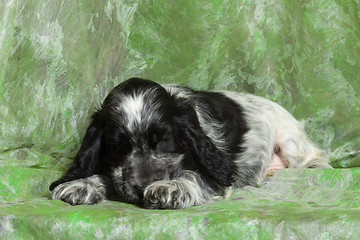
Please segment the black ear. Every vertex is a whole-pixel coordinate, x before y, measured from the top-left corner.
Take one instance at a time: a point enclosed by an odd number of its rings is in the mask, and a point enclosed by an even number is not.
[[[104,161],[101,161],[101,141],[103,133],[100,123],[99,116],[100,112],[96,112],[93,116],[93,121],[87,129],[86,133],[81,145],[80,149],[75,158],[72,164],[66,174],[58,180],[54,182],[50,185],[49,190],[51,191],[59,184],[77,179],[88,177],[98,173],[105,172],[106,168]]]
[[[191,154],[196,163],[198,164],[200,173],[201,173],[214,180],[219,184],[223,186],[230,186],[234,182],[237,169],[237,167],[232,158],[231,155],[218,149],[211,140],[204,132],[201,127],[194,109],[189,105],[183,102],[176,111],[182,114],[176,115],[175,122],[179,130],[178,135],[183,145]]]

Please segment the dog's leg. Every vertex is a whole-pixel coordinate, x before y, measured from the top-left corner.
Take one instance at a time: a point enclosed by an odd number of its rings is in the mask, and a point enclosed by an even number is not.
[[[75,180],[63,183],[56,186],[52,192],[52,198],[55,200],[61,200],[68,203],[72,205],[87,204],[95,204],[101,201],[108,195],[112,193],[113,189],[111,181],[107,176],[101,175],[94,175],[89,177]]]
[[[308,139],[304,130],[303,123],[299,122],[298,121],[298,125],[293,127],[293,129],[289,129],[285,132],[280,132],[279,136],[276,143],[279,147],[279,158],[285,162],[286,167],[291,168],[333,168],[328,164],[328,159],[326,155],[323,151],[319,149]]]
[[[274,149],[274,151],[270,165],[268,165],[266,170],[264,174],[263,175],[264,177],[268,176],[272,176],[274,173],[276,171],[283,168],[287,168],[287,166],[285,162],[281,157],[281,150],[279,146],[277,144]]]
[[[170,180],[165,180],[157,181],[147,186],[144,192],[144,201],[145,207],[149,208],[160,209],[180,209],[192,206],[204,204],[208,201],[214,196],[214,192],[211,187],[206,184],[202,179],[200,175],[192,171],[188,170],[184,170],[179,174],[177,178]]]

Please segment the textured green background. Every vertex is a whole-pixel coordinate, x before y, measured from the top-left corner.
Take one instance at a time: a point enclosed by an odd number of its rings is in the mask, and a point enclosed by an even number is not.
[[[360,206],[359,179],[360,155],[360,4],[359,0],[349,1],[310,0],[306,1],[246,1],[220,0],[194,1],[188,0],[164,1],[136,0],[50,1],[0,0],[0,238],[87,239],[145,238],[160,239],[177,238],[218,239],[232,236],[239,239],[307,238],[312,239],[360,239]],[[148,78],[161,83],[181,83],[201,89],[225,89],[255,93],[280,103],[298,119],[305,119],[308,136],[328,153],[333,167],[351,169],[319,170],[283,170],[260,188],[247,188],[235,192],[232,198],[180,211],[148,211],[130,205],[109,201],[96,206],[82,206],[72,207],[57,201],[49,201],[48,184],[62,174],[76,153],[89,120],[89,116],[114,86],[132,76]]]

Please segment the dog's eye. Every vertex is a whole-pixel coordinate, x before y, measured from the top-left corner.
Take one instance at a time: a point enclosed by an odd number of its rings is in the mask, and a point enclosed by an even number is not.
[[[112,142],[108,143],[108,145],[111,151],[115,153],[122,152],[130,151],[132,146],[131,147],[131,143],[126,139],[121,139],[116,142]]]
[[[112,152],[119,152],[121,149],[119,145],[117,144],[109,144],[110,148]]]
[[[158,132],[154,132],[150,134],[149,139],[149,145],[151,148],[155,148],[157,146],[158,142],[160,142],[163,138],[163,134]]]

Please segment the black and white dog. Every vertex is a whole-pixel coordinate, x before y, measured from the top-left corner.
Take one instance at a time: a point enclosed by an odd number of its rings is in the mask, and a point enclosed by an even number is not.
[[[115,193],[120,197],[121,201],[138,204],[148,208],[172,208],[176,209],[203,204],[217,196],[225,196],[229,187],[240,187],[259,184],[264,176],[279,168],[331,168],[325,155],[308,140],[303,128],[303,123],[297,121],[284,109],[274,102],[250,94],[225,91],[199,91],[175,85],[160,85],[152,81],[136,78],[132,78],[114,88],[106,98],[100,110],[93,114],[91,123],[87,130],[80,149],[67,173],[61,178],[51,184],[52,198],[61,200],[72,205],[98,203],[110,194]]]

